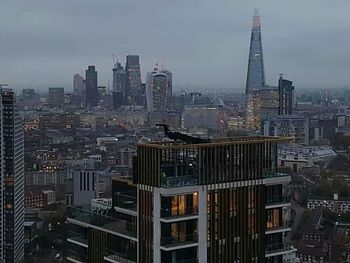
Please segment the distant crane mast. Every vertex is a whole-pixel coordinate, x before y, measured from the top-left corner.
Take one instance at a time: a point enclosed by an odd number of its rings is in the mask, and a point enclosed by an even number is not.
[[[112,53],[113,64],[115,68],[116,66],[116,62],[114,53]]]

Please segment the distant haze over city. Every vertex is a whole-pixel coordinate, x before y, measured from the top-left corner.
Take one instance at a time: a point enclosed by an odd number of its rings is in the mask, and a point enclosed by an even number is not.
[[[73,74],[84,72],[88,65],[95,65],[99,75],[99,85],[108,85],[108,78],[112,84],[112,52],[124,60],[127,53],[140,55],[142,77],[144,81],[146,72],[151,71],[157,61],[171,70],[174,76],[174,89],[244,89],[246,79],[252,19],[255,7],[259,10],[262,24],[262,37],[267,85],[277,85],[278,74],[283,73],[300,88],[328,88],[350,86],[349,61],[350,50],[349,19],[350,1],[303,0],[289,1],[267,0],[262,1],[224,0],[163,1],[159,0],[107,0],[101,1],[79,0],[65,0],[57,1],[37,0],[25,1],[14,0],[2,2],[0,12],[0,82],[8,83],[12,88],[21,88],[28,87],[44,89],[50,86],[62,86],[71,90]]]

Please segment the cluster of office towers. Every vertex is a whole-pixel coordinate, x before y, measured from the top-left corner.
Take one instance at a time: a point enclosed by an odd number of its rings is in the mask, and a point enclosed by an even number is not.
[[[147,107],[149,112],[158,111],[167,111],[170,107],[172,95],[172,73],[168,70],[161,68],[157,65],[152,72],[148,72],[146,78],[146,82],[144,85],[141,81],[141,76],[139,56],[133,55],[127,55],[125,67],[118,61],[113,68],[113,105],[116,110],[122,106],[137,105]]]
[[[165,111],[170,108],[172,95],[172,73],[168,70],[162,68],[157,65],[152,72],[147,73],[146,79],[146,83],[142,83],[141,74],[140,59],[138,55],[127,55],[124,67],[119,60],[116,62],[112,70],[113,72],[113,89],[112,93],[113,103],[113,107],[117,109],[123,106],[142,106],[148,109],[149,112],[156,111]],[[74,92],[75,94],[85,98],[85,103],[87,107],[93,107],[98,105],[98,75],[95,66],[89,66],[85,73],[85,79],[77,73],[74,77]]]

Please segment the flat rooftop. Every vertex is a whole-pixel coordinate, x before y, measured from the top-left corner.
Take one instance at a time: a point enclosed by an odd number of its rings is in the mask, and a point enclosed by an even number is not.
[[[261,136],[240,136],[238,137],[229,137],[209,139],[211,141],[207,143],[190,144],[183,141],[175,141],[157,142],[143,143],[139,143],[138,146],[148,147],[161,148],[189,148],[187,147],[196,148],[212,146],[223,146],[228,145],[245,144],[264,143],[262,142],[271,143],[285,143],[290,142],[294,139],[290,137],[283,137]]]

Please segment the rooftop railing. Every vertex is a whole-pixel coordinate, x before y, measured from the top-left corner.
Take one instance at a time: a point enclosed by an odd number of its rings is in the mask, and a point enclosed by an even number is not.
[[[189,176],[184,175],[186,176],[182,176],[168,177],[166,176],[162,177],[161,182],[161,186],[165,188],[172,188],[181,187],[198,185],[198,177],[193,175],[187,175]]]
[[[121,253],[111,249],[107,249],[105,257],[121,263],[135,263],[136,261],[136,259],[132,259],[131,256],[123,253]]]
[[[115,200],[115,204],[116,206],[121,208],[130,210],[135,211],[137,211],[137,198],[133,196],[120,193],[115,193],[114,200]]]

